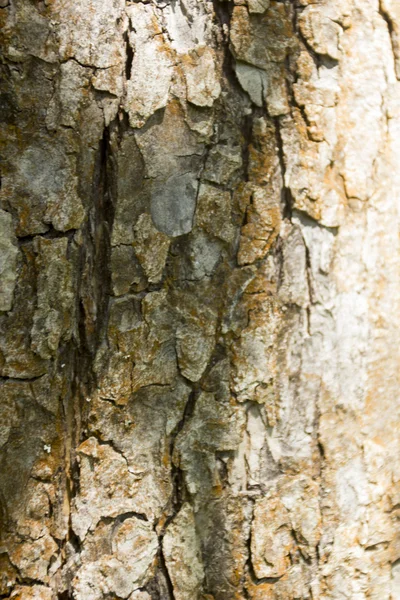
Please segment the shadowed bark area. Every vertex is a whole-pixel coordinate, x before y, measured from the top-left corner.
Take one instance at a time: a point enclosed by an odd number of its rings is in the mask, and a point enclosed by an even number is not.
[[[0,598],[21,600],[395,600],[400,598],[399,486],[400,360],[400,153],[399,12],[392,0],[273,0],[129,2],[122,0],[0,0],[1,85],[0,104]]]

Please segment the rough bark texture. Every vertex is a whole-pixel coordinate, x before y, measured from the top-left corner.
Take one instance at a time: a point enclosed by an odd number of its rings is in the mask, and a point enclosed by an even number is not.
[[[162,0],[144,3],[118,0],[0,0],[1,42],[3,48],[1,105],[0,316],[0,597],[22,600],[181,600],[400,599],[400,463],[399,432],[400,248],[400,12],[397,0],[246,0]]]

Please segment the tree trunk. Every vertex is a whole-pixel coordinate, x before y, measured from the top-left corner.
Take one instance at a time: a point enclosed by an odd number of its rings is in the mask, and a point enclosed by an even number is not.
[[[155,0],[141,3],[118,0],[0,0],[2,59],[0,237],[0,527],[0,597],[24,600],[181,600],[400,599],[400,443],[400,236],[400,11],[396,0],[234,0]]]

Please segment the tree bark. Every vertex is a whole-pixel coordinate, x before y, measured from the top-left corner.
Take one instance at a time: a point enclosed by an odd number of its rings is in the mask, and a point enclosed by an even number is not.
[[[400,447],[400,238],[400,11],[395,0],[234,0],[155,0],[147,3],[116,0],[0,0],[2,61],[0,235],[0,597],[22,600],[336,600],[400,600]]]

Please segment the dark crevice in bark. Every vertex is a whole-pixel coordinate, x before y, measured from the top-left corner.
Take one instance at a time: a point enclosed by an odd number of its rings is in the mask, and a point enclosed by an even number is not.
[[[306,267],[307,284],[309,300],[309,304],[306,309],[307,325],[307,332],[310,337],[311,335],[311,307],[313,303],[312,292],[313,288],[312,287],[312,269],[311,262],[310,251],[307,245],[306,241],[302,235],[305,249]]]
[[[0,383],[2,382],[6,382],[27,383],[33,383],[40,380],[40,379],[44,377],[44,375],[40,375],[35,377],[26,377],[28,378],[20,377],[21,378],[3,375],[1,376],[0,377]]]
[[[227,350],[225,346],[220,343],[216,343],[214,350],[207,366],[205,369],[201,378],[197,385],[203,390],[208,391],[214,391],[214,386],[207,383],[208,378],[212,370],[218,363],[227,358]],[[217,325],[216,335],[216,339],[220,339],[222,336],[221,327],[222,323],[220,318]]]
[[[229,29],[234,7],[233,3],[226,2],[223,0],[213,0],[213,3],[215,14],[221,26],[221,28],[225,26]]]
[[[130,128],[129,119],[129,114],[125,111],[123,107],[120,107],[116,119],[111,123],[109,128],[109,132],[116,131],[117,134],[118,146],[120,145],[124,135]],[[115,180],[115,193],[117,198],[117,185],[116,180],[117,176],[116,169],[114,174]]]
[[[162,548],[162,543],[160,543],[159,558],[159,562],[160,568],[163,574],[167,588],[168,593],[168,597],[170,600],[174,600],[175,596],[174,595],[173,585],[169,575],[169,573],[166,565],[164,556]],[[165,600],[162,598],[160,598],[160,600]]]
[[[175,444],[178,436],[182,431],[187,423],[193,415],[195,407],[197,394],[194,388],[189,396],[182,418],[171,434],[170,439],[171,474],[174,492],[173,493],[173,515],[166,521],[166,528],[169,523],[180,510],[183,504],[188,498],[188,493],[184,478],[184,474],[180,467],[173,462],[173,456],[175,448]]]
[[[391,568],[393,569],[395,567],[400,566],[400,558],[395,560],[391,563]]]
[[[93,291],[96,305],[96,313],[95,320],[96,326],[93,338],[93,350],[97,349],[107,324],[107,316],[109,297],[111,286],[110,260],[111,248],[111,234],[114,218],[114,199],[115,195],[114,160],[110,140],[110,128],[106,127],[104,131],[99,150],[99,156],[97,190],[92,218],[91,229],[92,250],[93,254],[91,258],[94,287]]]
[[[285,181],[286,167],[284,153],[284,146],[282,137],[281,132],[281,126],[279,117],[274,119],[275,123],[276,140],[276,144],[282,180],[282,204],[283,208],[282,212],[282,216],[290,221],[291,221],[294,201],[290,188],[285,185]]]
[[[19,585],[26,586],[28,587],[37,585],[41,586],[45,585],[45,583],[42,579],[30,577],[25,576],[25,577],[20,574],[20,570],[12,563],[15,569],[17,570],[18,574],[17,580]]]
[[[234,452],[224,451],[216,452],[216,463],[218,471],[218,475],[222,486],[224,489],[228,489],[229,485],[229,472],[227,462],[227,460],[232,459]]]
[[[95,354],[101,342],[107,322],[108,303],[111,284],[111,278],[109,266],[111,247],[110,239],[114,216],[114,209],[113,200],[114,196],[112,171],[113,165],[110,148],[110,134],[107,126],[100,141],[94,177],[92,203],[83,233],[83,241],[81,249],[79,276],[79,313],[78,322],[79,330],[78,351],[76,355],[76,380],[83,384],[89,393],[95,378],[91,368]]]
[[[172,585],[170,581],[169,576],[166,570],[165,561],[160,565],[155,577],[146,585],[144,589],[150,596],[152,600],[174,600],[174,596],[171,593],[171,587]]]
[[[93,70],[94,69],[101,71],[105,71],[111,68],[110,66],[100,67],[92,65],[94,64],[85,63],[80,61],[74,56],[70,56],[67,58],[59,61],[60,66],[61,65],[66,64],[71,61],[72,61],[82,67],[85,68]],[[37,58],[32,54],[31,56],[35,58]]]
[[[248,572],[253,583],[253,584],[257,585],[266,584],[264,583],[274,584],[280,581],[281,580],[283,576],[275,577],[269,577],[257,578],[252,563],[251,558],[250,558],[247,564],[248,570]]]
[[[130,511],[130,512],[125,513],[118,515],[115,519],[115,523],[119,523],[118,524],[122,523],[127,520],[133,518],[147,522],[148,520],[147,516],[144,514]]]
[[[317,445],[321,460],[325,460],[325,450],[323,445],[319,440]]]
[[[125,74],[126,80],[128,81],[131,79],[132,69],[133,58],[134,56],[133,50],[131,45],[130,42],[129,36],[130,28],[127,29],[124,34],[124,39],[126,51]]]
[[[173,488],[173,497],[172,501],[173,507],[173,514],[167,519],[166,524],[166,528],[182,507],[187,495],[186,487],[184,479],[184,474],[180,467],[171,462],[171,476]]]
[[[400,79],[400,74],[398,74],[396,69],[397,55],[400,49],[399,44],[396,38],[396,33],[394,29],[394,25],[393,20],[390,15],[385,9],[383,5],[382,0],[379,0],[378,10],[380,15],[385,22],[387,26],[390,39],[393,57],[395,64],[395,70],[397,79]]]
[[[248,99],[248,95],[243,90],[237,78],[235,70],[235,59],[230,46],[230,40],[229,35],[225,32],[230,30],[230,25],[234,7],[233,3],[222,1],[224,0],[213,0],[214,11],[224,39],[222,46],[224,52],[223,69],[223,73],[232,89],[237,93],[239,97]]]
[[[74,532],[71,517],[74,501],[80,490],[80,469],[75,450],[82,440],[86,425],[88,408],[86,400],[96,385],[96,378],[93,369],[93,362],[98,348],[101,343],[107,321],[109,294],[111,283],[109,268],[111,231],[114,217],[113,165],[110,148],[109,129],[105,128],[99,145],[92,187],[92,200],[88,215],[82,231],[77,282],[77,339],[73,340],[64,351],[69,355],[72,366],[70,389],[62,403],[65,432],[66,494],[69,507],[69,519],[68,532],[61,549],[62,562],[65,563],[72,549],[78,555],[82,550],[82,542]],[[70,572],[65,575],[66,590],[62,590],[60,598],[67,600],[72,597],[72,581],[75,573]]]
[[[254,106],[253,111],[248,115],[244,117],[243,121],[242,128],[241,127],[243,138],[242,155],[243,165],[244,181],[249,181],[249,173],[250,151],[250,147],[252,140],[253,127],[255,114],[254,113]]]
[[[108,446],[125,461],[128,466],[128,461],[126,457],[122,451],[116,446],[112,440],[106,440],[102,439],[101,434],[97,431],[92,428],[90,430],[90,437],[94,437],[97,441],[100,446]],[[148,518],[143,514],[139,513],[144,521]]]
[[[251,101],[248,94],[242,88],[237,77],[235,68],[236,60],[231,47],[229,34],[231,21],[234,7],[233,3],[226,2],[219,0],[213,0],[214,11],[224,37],[223,47],[224,51],[223,68],[223,73],[230,88],[237,98],[243,100],[242,104],[246,104],[251,107],[249,114],[243,114],[240,128],[242,136],[242,161],[243,181],[249,181],[249,148],[252,141],[253,126],[255,117],[259,114],[266,114],[265,110],[257,108]],[[222,121],[225,115],[221,114]]]
[[[51,225],[49,225],[47,230],[43,232],[39,233],[24,235],[17,236],[17,239],[20,244],[25,244],[33,241],[37,238],[42,237],[40,238],[51,239],[67,238],[71,241],[76,231],[75,229],[71,229],[67,231],[60,231],[56,229]]]
[[[69,591],[65,591],[63,592],[58,594],[57,597],[58,600],[73,600],[73,596],[71,595]]]
[[[179,466],[173,462],[173,457],[177,438],[193,415],[198,394],[195,386],[193,386],[184,410],[182,418],[171,433],[170,438],[171,477],[173,487],[171,513],[165,521],[159,536],[159,549],[158,558],[160,575],[164,584],[164,591],[160,591],[159,587],[160,583],[156,577],[146,589],[151,596],[153,600],[174,600],[173,586],[166,565],[162,547],[162,540],[169,525],[180,511],[184,502],[189,501],[189,493],[186,487],[184,473]]]

